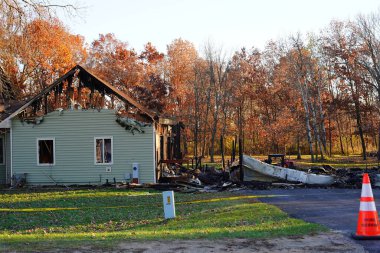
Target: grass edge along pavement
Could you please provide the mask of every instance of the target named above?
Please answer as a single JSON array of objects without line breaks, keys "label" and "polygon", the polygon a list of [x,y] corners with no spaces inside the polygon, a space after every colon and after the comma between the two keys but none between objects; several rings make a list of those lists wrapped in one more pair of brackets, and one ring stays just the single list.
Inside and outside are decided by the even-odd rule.
[{"label": "grass edge along pavement", "polygon": [[[157,240],[190,239],[256,238],[266,238],[283,236],[311,234],[327,230],[322,226],[291,218],[277,207],[257,201],[258,196],[245,196],[227,192],[219,193],[185,194],[175,193],[177,218],[173,220],[164,220],[163,216],[161,192],[151,191],[132,191],[107,189],[83,190],[30,193],[24,192],[0,195],[0,251],[20,250],[25,251],[40,251],[57,248],[72,249],[80,247],[94,245],[98,247],[110,248],[125,240]],[[10,220],[4,223],[5,218]]]}]

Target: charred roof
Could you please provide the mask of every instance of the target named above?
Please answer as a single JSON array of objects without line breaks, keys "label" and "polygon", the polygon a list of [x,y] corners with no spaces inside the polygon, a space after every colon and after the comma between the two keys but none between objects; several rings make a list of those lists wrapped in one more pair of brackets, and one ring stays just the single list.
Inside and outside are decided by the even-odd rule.
[{"label": "charred roof", "polygon": [[[34,112],[41,111],[45,114],[52,110],[65,106],[68,107],[70,102],[74,97],[74,92],[75,90],[77,100],[82,100],[82,95],[80,91],[85,88],[90,92],[90,99],[94,100],[98,98],[103,99],[103,106],[105,95],[110,95],[125,103],[126,108],[124,112],[131,116],[135,115],[139,120],[142,116],[150,121],[159,121],[159,117],[158,113],[145,107],[125,92],[119,90],[108,82],[103,80],[84,67],[79,65],[77,65],[70,70],[47,87],[35,96],[25,102],[19,102],[16,106],[15,102],[13,109],[6,114],[9,116],[2,117],[2,120],[16,116],[27,109],[32,107]],[[76,77],[77,81],[77,85],[74,89],[73,81]],[[94,93],[96,89],[98,97],[94,98]],[[94,104],[90,104],[90,108],[95,108]],[[102,105],[97,108],[101,109]],[[15,107],[19,107],[18,108],[14,110]]]}]

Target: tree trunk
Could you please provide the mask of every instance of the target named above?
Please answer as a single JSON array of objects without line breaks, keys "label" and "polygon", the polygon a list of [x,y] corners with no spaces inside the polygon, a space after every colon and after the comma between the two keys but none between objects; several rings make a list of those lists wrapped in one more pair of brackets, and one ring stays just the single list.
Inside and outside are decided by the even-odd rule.
[{"label": "tree trunk", "polygon": [[208,124],[207,124],[211,103],[210,104],[211,94],[211,88],[209,88],[207,89],[206,104],[206,111],[204,119],[204,126],[202,142],[203,142],[202,145],[201,156],[203,157],[205,155],[206,145],[206,136],[207,128]]},{"label": "tree trunk", "polygon": [[222,169],[224,172],[225,168],[225,164],[224,151],[224,146],[223,135],[221,135],[220,140],[220,151],[222,159]]},{"label": "tree trunk", "polygon": [[240,176],[240,181],[243,182],[244,180],[244,175],[243,164],[242,166],[243,162],[243,149],[242,140],[243,139],[239,138],[239,160]]},{"label": "tree trunk", "polygon": [[336,120],[338,129],[338,132],[340,144],[341,155],[345,155],[343,143],[341,129],[340,123],[338,119],[338,116],[336,116]]},{"label": "tree trunk", "polygon": [[301,160],[302,159],[301,156],[300,140],[300,138],[298,134],[297,135],[297,160]]},{"label": "tree trunk", "polygon": [[[183,139],[184,137],[183,144],[183,152],[182,157],[186,157],[188,153],[188,147],[187,142],[188,144],[188,139],[186,138],[188,138],[186,134],[184,132],[183,134]],[[179,147],[180,149],[180,146]]]},{"label": "tree trunk", "polygon": [[235,140],[232,141],[231,154],[231,164],[235,161],[236,147]]},{"label": "tree trunk", "polygon": [[[350,134],[349,141],[352,152],[350,152],[354,154],[355,152],[355,148],[353,142],[353,134]],[[348,147],[347,145],[347,149],[348,151]]]},{"label": "tree trunk", "polygon": [[322,161],[323,159],[324,161],[324,150],[321,143],[322,142],[320,134],[319,127],[317,123],[316,106],[316,104],[312,104],[311,106],[311,110],[313,115],[312,123],[313,121],[313,128],[314,132],[315,144],[316,158],[318,161],[318,149],[319,149]]},{"label": "tree trunk", "polygon": [[377,137],[377,136],[375,131],[373,134],[372,132],[372,137],[373,143],[377,151],[378,148]]},{"label": "tree trunk", "polygon": [[194,102],[195,104],[194,106],[195,110],[194,115],[195,113],[194,132],[194,153],[193,151],[194,157],[196,157],[198,156],[198,140],[199,122],[199,116],[198,118],[199,110],[199,103],[197,98],[198,98],[197,90],[195,87],[195,98]]},{"label": "tree trunk", "polygon": [[331,124],[331,120],[330,115],[328,119],[329,133],[329,155],[331,158],[332,154],[332,133]]},{"label": "tree trunk", "polygon": [[317,87],[318,103],[318,104],[319,115],[320,121],[319,123],[321,131],[321,134],[320,134],[323,147],[324,151],[327,152],[327,144],[326,135],[326,131],[324,123],[325,119],[323,111],[321,97],[320,93],[320,89],[318,85]]},{"label": "tree trunk", "polygon": [[380,160],[380,123],[379,125],[378,128],[379,126],[378,132],[379,130],[378,137],[378,145],[377,158],[379,162]]},{"label": "tree trunk", "polygon": [[315,148],[314,146],[315,150],[315,161],[317,162],[319,158],[318,146],[318,142],[319,142],[317,138],[316,139],[316,135],[314,135],[314,142]]},{"label": "tree trunk", "polygon": [[362,127],[360,111],[359,102],[355,99],[354,103],[355,105],[355,111],[356,121],[359,132],[359,136],[361,141],[362,151],[363,160],[366,160],[367,158],[366,152],[366,148],[363,131]]},{"label": "tree trunk", "polygon": [[312,162],[316,161],[315,160],[314,158],[312,138],[311,131],[310,123],[309,108],[307,103],[308,103],[305,97],[305,93],[304,95],[302,91],[301,90],[302,99],[305,112],[305,122],[307,138],[309,146],[309,149],[311,157]]},{"label": "tree trunk", "polygon": [[[211,138],[210,157],[210,162],[213,163],[214,163],[215,140],[216,136],[217,129],[218,117],[218,111],[215,111],[214,114],[213,121],[213,125],[211,134]],[[217,108],[214,109],[217,110]]]}]

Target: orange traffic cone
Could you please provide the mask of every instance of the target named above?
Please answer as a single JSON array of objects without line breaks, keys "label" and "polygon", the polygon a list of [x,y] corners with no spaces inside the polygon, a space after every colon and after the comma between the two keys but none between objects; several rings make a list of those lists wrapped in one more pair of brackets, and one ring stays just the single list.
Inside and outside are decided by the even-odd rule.
[{"label": "orange traffic cone", "polygon": [[363,176],[362,188],[360,202],[360,206],[358,222],[356,234],[352,235],[354,239],[364,240],[367,239],[380,239],[380,226],[375,204],[372,191],[369,177],[367,173],[364,173]]}]

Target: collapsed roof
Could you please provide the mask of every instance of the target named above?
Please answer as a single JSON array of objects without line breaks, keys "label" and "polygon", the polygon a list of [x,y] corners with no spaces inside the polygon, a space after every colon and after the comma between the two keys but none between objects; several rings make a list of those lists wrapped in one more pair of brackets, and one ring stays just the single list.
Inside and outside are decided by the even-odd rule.
[{"label": "collapsed roof", "polygon": [[[29,107],[29,111],[35,114],[39,111],[45,114],[58,108],[73,106],[73,102],[76,98],[75,106],[84,109],[103,109],[106,95],[109,100],[115,98],[124,103],[124,108],[123,113],[134,118],[152,122],[160,120],[158,113],[143,106],[129,95],[124,92],[119,90],[114,86],[98,77],[82,66],[77,65],[50,85],[44,89],[38,94],[25,102],[19,102],[16,109],[9,111],[1,117],[1,120],[6,121],[22,113],[25,114]],[[88,94],[82,94],[85,88]],[[103,101],[98,103],[99,98]],[[0,124],[0,127],[5,124]]]}]

